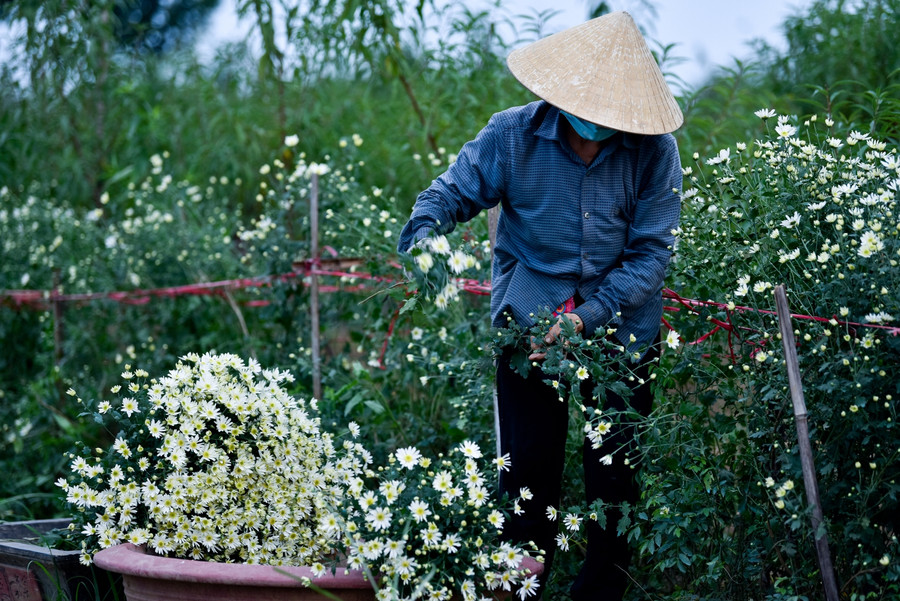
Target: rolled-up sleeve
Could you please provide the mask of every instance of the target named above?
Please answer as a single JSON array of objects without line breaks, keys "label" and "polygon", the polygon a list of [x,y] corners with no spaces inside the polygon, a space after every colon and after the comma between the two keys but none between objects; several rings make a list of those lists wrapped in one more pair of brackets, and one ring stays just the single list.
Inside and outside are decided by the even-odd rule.
[{"label": "rolled-up sleeve", "polygon": [[505,165],[503,147],[504,126],[495,114],[475,139],[465,144],[460,151],[455,162],[424,191],[417,197],[411,216],[401,233],[398,244],[398,252],[406,252],[418,241],[432,233],[445,234],[453,230],[457,223],[469,221],[482,210],[499,204],[502,195]]}]

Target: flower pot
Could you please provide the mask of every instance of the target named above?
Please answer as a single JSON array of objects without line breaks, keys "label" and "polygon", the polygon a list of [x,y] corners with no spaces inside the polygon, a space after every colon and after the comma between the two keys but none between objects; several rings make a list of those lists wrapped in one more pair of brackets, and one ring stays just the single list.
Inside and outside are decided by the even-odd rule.
[{"label": "flower pot", "polygon": [[[265,565],[209,562],[161,557],[148,552],[142,547],[127,543],[103,549],[95,554],[94,561],[101,568],[123,575],[125,596],[128,601],[275,601],[321,601],[332,598],[315,591],[315,586],[344,601],[374,601],[375,595],[373,588],[360,571],[348,570],[315,578],[309,567],[277,567]],[[302,581],[307,577],[314,587],[304,586]]]},{"label": "flower pot", "polygon": [[26,601],[74,601],[78,599],[116,599],[115,592],[121,583],[118,577],[98,568],[80,565],[80,551],[68,551],[53,549],[41,545],[40,536],[53,530],[66,527],[70,519],[55,519],[0,523],[0,599],[12,599]]}]

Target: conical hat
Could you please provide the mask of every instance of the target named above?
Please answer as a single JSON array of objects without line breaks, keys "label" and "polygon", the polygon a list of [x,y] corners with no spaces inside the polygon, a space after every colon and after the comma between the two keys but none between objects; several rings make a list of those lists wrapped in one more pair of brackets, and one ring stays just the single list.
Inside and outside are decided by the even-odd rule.
[{"label": "conical hat", "polygon": [[552,35],[512,52],[506,60],[510,71],[527,89],[551,104],[589,122],[617,130],[641,134],[664,134],[678,129],[683,124],[683,115],[644,39],[630,15],[625,12],[613,12]]}]

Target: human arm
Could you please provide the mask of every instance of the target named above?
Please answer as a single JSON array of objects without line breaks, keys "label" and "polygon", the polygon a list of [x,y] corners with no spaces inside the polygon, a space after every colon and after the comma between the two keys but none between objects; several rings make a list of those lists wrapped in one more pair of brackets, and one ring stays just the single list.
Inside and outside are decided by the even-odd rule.
[{"label": "human arm", "polygon": [[[652,152],[643,152],[635,162],[636,198],[628,220],[626,240],[617,264],[606,275],[593,291],[584,291],[585,302],[574,311],[584,323],[584,330],[591,334],[601,327],[619,327],[624,317],[657,298],[662,285],[674,242],[674,231],[677,227],[680,213],[680,190],[682,183],[681,167],[675,140],[670,136],[663,136],[653,140]],[[627,337],[630,332],[619,332]]]},{"label": "human arm", "polygon": [[465,144],[459,153],[455,162],[424,191],[418,196],[409,220],[401,232],[398,247],[399,253],[407,252],[417,242],[435,233],[446,234],[453,230],[458,223],[470,220],[482,210],[497,205],[502,195],[505,165],[503,138],[504,129],[495,115],[473,141]]}]

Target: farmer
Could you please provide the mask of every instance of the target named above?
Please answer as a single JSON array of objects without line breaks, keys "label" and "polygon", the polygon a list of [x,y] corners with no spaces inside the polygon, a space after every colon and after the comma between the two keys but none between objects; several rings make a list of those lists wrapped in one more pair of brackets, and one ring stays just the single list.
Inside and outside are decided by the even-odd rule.
[{"label": "farmer", "polygon": [[[484,210],[501,204],[492,269],[492,321],[495,326],[507,326],[507,314],[526,327],[541,308],[556,308],[554,315],[571,321],[578,333],[612,329],[619,344],[642,358],[632,369],[646,382],[648,364],[657,356],[662,305],[661,290],[679,216],[682,173],[675,140],[670,133],[682,125],[683,116],[639,30],[628,13],[616,12],[589,21],[512,52],[507,61],[512,74],[540,100],[495,114],[476,138],[463,146],[455,163],[418,196],[411,217],[401,233],[398,249],[403,253],[428,236],[446,233]],[[505,531],[518,541],[534,541],[547,552],[544,582],[551,567],[559,524],[545,516],[547,506],[559,507],[569,411],[536,368],[525,379],[510,369],[511,350],[499,358],[496,376],[501,452],[510,454],[511,471],[501,473],[500,490],[516,498],[522,486],[534,493],[523,516],[513,516]],[[595,522],[588,525],[588,547],[583,568],[570,588],[573,600],[599,601],[621,599],[628,584],[629,550],[625,539],[616,535],[617,516],[612,514],[603,530]],[[610,504],[637,501],[639,493],[624,453],[613,451],[629,441],[607,439],[599,450],[586,441],[583,460],[588,504],[599,498]],[[648,385],[635,385],[629,404],[647,415],[653,397]],[[559,322],[544,340],[533,345],[532,361],[543,359],[543,346],[559,343]],[[623,399],[608,394],[600,406],[624,408]]]}]

